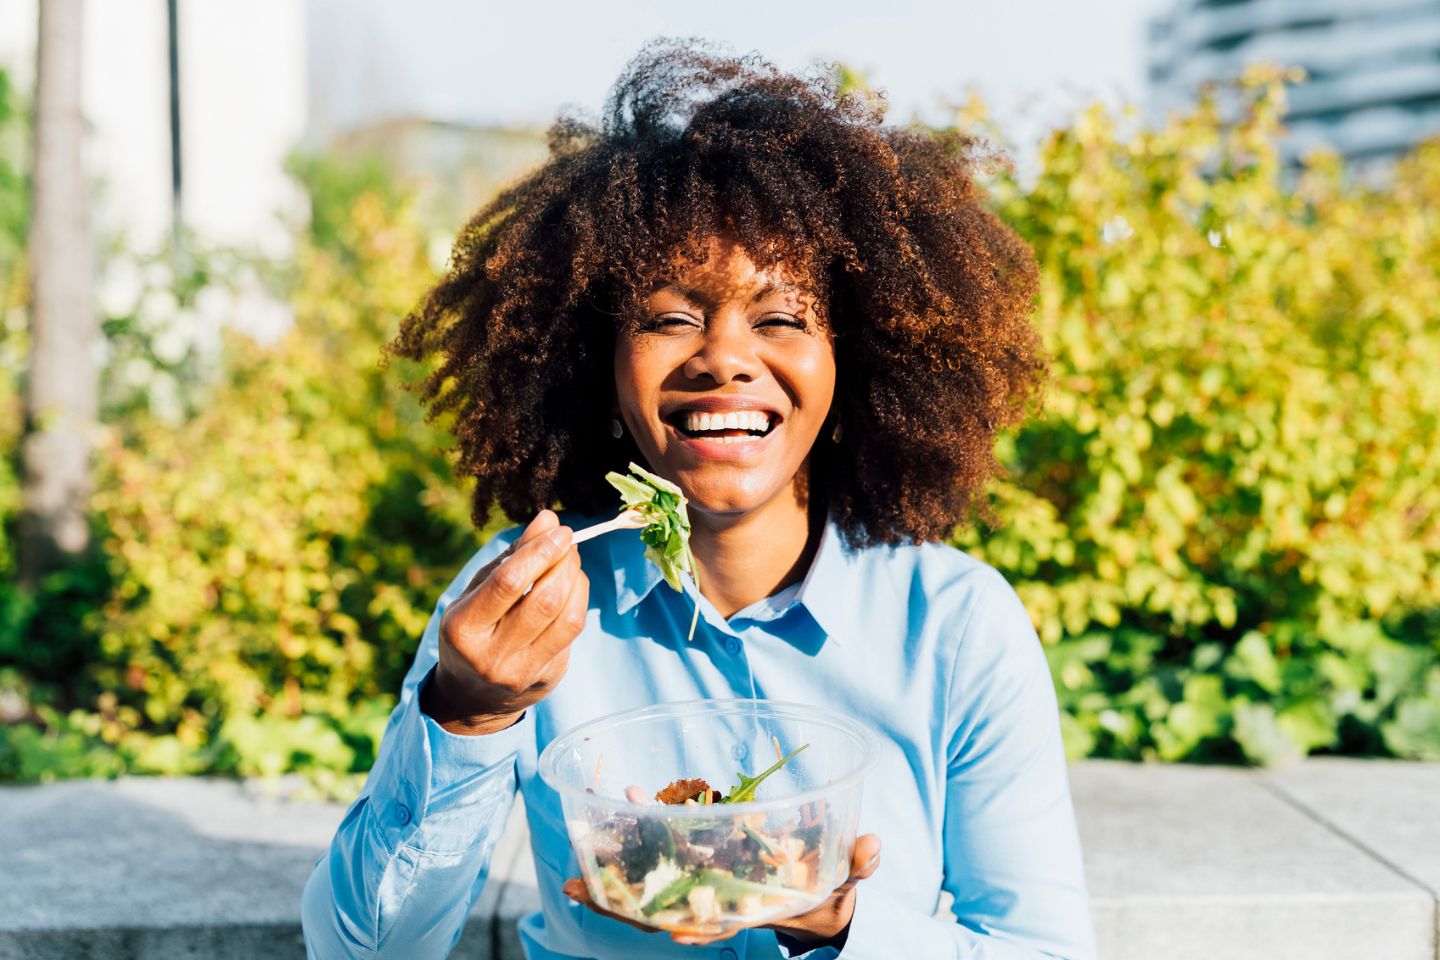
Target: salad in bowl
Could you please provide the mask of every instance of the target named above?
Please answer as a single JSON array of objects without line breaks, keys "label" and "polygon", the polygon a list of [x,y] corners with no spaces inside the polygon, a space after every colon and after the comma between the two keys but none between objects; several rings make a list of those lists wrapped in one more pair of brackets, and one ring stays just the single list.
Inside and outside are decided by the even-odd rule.
[{"label": "salad in bowl", "polygon": [[869,730],[843,714],[809,705],[750,699],[713,699],[650,706],[596,719],[558,737],[543,750],[538,767],[542,781],[559,793],[571,842],[591,899],[600,906],[644,926],[675,933],[713,935],[799,915],[824,901],[848,876],[864,778],[876,760],[877,740]]}]

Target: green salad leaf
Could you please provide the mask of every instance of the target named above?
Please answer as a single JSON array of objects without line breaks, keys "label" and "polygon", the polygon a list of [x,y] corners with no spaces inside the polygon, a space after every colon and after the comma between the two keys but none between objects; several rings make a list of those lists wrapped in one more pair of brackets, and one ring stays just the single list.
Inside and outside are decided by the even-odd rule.
[{"label": "green salad leaf", "polygon": [[721,798],[720,803],[733,803],[753,800],[759,785],[763,780],[783,767],[785,763],[807,747],[808,742],[797,748],[764,771],[754,777],[748,777],[742,772],[737,773],[740,783],[731,790],[729,794]]},{"label": "green salad leaf", "polygon": [[[625,509],[639,512],[648,522],[640,531],[641,541],[646,544],[645,556],[659,568],[667,583],[675,590],[683,592],[680,574],[689,573],[694,580],[698,591],[698,574],[689,545],[690,524],[686,510],[686,499],[679,487],[631,462],[629,468],[631,476],[612,471],[606,474],[606,480],[619,491]],[[687,641],[693,638],[698,619],[698,598]]]}]

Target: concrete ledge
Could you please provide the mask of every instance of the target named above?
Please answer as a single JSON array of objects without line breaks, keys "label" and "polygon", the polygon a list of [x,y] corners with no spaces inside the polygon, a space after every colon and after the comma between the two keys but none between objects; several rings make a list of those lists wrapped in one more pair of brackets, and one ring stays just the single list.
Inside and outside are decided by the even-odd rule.
[{"label": "concrete ledge", "polygon": [[[1387,960],[1440,960],[1440,764],[1318,759],[1276,772],[1193,766],[1146,766],[1091,761],[1072,766],[1071,775],[1103,957],[1113,960],[1269,960],[1383,957]],[[292,802],[267,795],[265,786],[212,780],[133,778],[0,788],[0,959],[303,958],[298,922],[298,893],[344,810],[339,805]],[[453,956],[467,960],[522,960],[515,921],[539,906],[520,802],[494,855],[491,877]]]},{"label": "concrete ledge", "polygon": [[[1146,767],[1094,762],[1074,767],[1071,776],[1081,828],[1097,932],[1106,958],[1183,960],[1284,960],[1288,958],[1385,958],[1389,960],[1436,960],[1436,899],[1434,893],[1377,856],[1357,836],[1346,834],[1294,803],[1284,791],[1285,782],[1273,774],[1229,768],[1188,766]],[[1402,764],[1315,760],[1305,765],[1344,794],[1343,783],[1357,790],[1374,789],[1364,781],[1406,776],[1416,771]],[[1440,793],[1440,767],[1421,768],[1434,785],[1428,806],[1418,795],[1405,816],[1417,833],[1429,833],[1434,851],[1440,829],[1433,815]],[[1366,828],[1370,821],[1357,814],[1355,828]]]}]

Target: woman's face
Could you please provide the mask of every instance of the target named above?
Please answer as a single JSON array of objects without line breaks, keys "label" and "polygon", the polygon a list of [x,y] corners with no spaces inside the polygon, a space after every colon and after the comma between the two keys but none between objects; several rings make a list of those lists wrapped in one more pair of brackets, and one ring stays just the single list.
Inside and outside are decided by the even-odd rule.
[{"label": "woman's face", "polygon": [[654,470],[677,481],[689,500],[691,513],[737,516],[755,509],[792,490],[831,406],[836,374],[833,343],[818,300],[802,280],[780,268],[761,273],[741,247],[729,238],[711,238],[709,259],[704,265],[678,264],[673,281],[648,292],[639,320],[616,337],[615,376],[619,416]]}]

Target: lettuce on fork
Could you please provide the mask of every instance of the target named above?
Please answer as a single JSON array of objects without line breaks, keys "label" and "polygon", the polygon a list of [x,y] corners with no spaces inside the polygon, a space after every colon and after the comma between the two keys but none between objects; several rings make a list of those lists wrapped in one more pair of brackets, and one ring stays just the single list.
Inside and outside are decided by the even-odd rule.
[{"label": "lettuce on fork", "polygon": [[697,592],[695,609],[687,640],[692,640],[698,620],[698,575],[688,541],[691,529],[686,508],[686,498],[678,486],[631,462],[629,468],[631,476],[612,471],[606,474],[606,480],[619,491],[626,511],[633,511],[641,515],[647,523],[640,529],[642,542],[646,544],[645,556],[657,566],[668,584],[677,591],[684,592],[680,573],[689,573],[695,583]]}]

